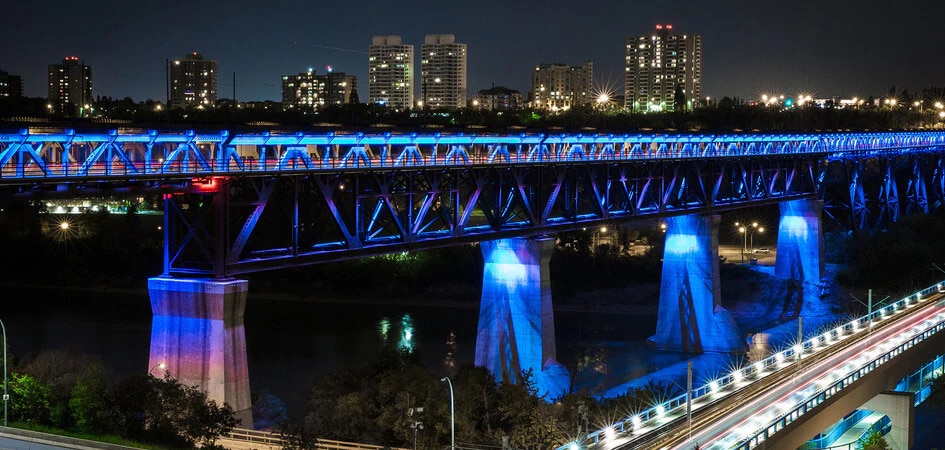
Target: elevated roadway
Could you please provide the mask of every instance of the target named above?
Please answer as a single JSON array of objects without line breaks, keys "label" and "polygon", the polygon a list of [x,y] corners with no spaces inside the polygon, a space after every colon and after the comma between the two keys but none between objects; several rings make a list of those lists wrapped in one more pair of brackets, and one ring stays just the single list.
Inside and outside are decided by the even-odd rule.
[{"label": "elevated roadway", "polygon": [[891,387],[902,377],[915,369],[912,359],[920,360],[940,349],[945,336],[945,307],[937,285],[901,300],[873,314],[872,322],[865,316],[847,323],[761,361],[732,372],[693,391],[691,430],[687,419],[685,395],[672,399],[589,435],[587,447],[594,449],[631,449],[638,448],[671,449],[795,448],[831,423],[836,419],[808,420],[825,412],[842,417],[873,396]]}]

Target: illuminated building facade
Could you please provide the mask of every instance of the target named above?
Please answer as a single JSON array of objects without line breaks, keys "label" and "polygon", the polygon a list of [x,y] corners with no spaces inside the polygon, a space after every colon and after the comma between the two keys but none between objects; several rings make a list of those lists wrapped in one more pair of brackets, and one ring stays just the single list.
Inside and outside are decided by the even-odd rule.
[{"label": "illuminated building facade", "polygon": [[677,87],[684,96],[684,107],[689,110],[701,96],[702,58],[702,41],[699,35],[673,34],[673,25],[656,25],[655,34],[631,37],[626,42],[625,92],[625,108],[638,112],[675,111]]},{"label": "illuminated building facade", "polygon": [[533,108],[551,110],[555,111],[568,109],[574,106],[589,105],[593,100],[594,78],[592,62],[588,61],[579,66],[571,66],[564,64],[543,64],[536,67],[532,75],[532,81],[531,104]]},{"label": "illuminated building facade", "polygon": [[284,110],[292,110],[309,111],[319,109],[331,105],[339,105],[357,102],[357,81],[355,76],[346,74],[342,72],[332,72],[330,68],[326,75],[317,75],[313,69],[294,75],[286,75],[282,77],[282,105]]},{"label": "illuminated building facade", "polygon": [[92,92],[92,74],[91,67],[80,62],[78,57],[74,56],[65,57],[61,64],[49,64],[48,69],[48,104],[51,111],[61,114],[84,116],[90,115],[93,101]]},{"label": "illuminated building facade", "polygon": [[20,76],[12,75],[4,71],[0,71],[0,97],[5,98],[11,98],[22,97],[22,80]]},{"label": "illuminated building facade", "polygon": [[478,91],[477,99],[479,108],[489,110],[508,110],[520,108],[524,105],[523,97],[519,91],[500,86]]},{"label": "illuminated building facade", "polygon": [[194,52],[189,54],[182,60],[174,60],[170,66],[170,106],[175,108],[196,107],[211,107],[215,105],[217,96],[217,62],[213,60],[205,60],[201,54]]},{"label": "illuminated building facade", "polygon": [[359,103],[357,95],[357,80],[356,76],[347,74],[343,72],[333,72],[329,65],[326,75],[319,76],[325,87],[325,103],[332,105],[340,105],[352,103]]},{"label": "illuminated building facade", "polygon": [[309,71],[300,73],[296,75],[284,75],[282,78],[282,105],[284,110],[297,110],[304,111],[317,109],[320,105],[324,104],[324,99],[322,96],[325,91],[325,86],[319,86],[320,81],[312,68]]},{"label": "illuminated building facade", "polygon": [[370,102],[391,107],[398,110],[408,109],[412,107],[414,95],[414,47],[410,45],[404,45],[400,36],[374,36],[369,51],[369,92]]},{"label": "illuminated building facade", "polygon": [[426,35],[421,50],[421,97],[424,106],[432,108],[451,109],[458,109],[466,106],[467,71],[467,44],[456,43],[454,34],[440,34],[438,35]]}]

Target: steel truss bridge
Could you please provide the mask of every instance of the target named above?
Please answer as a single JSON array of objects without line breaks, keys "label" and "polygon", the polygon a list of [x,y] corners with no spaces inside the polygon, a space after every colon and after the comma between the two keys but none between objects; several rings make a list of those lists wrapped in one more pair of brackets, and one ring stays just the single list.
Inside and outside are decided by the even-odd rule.
[{"label": "steel truss bridge", "polygon": [[[926,212],[945,203],[945,132],[884,133],[701,135],[555,134],[483,135],[424,133],[395,134],[175,132],[127,130],[87,133],[70,130],[24,130],[13,134],[0,134],[0,186],[21,194],[58,192],[69,196],[85,189],[108,190],[140,189],[163,194],[165,213],[165,274],[222,277],[333,260],[504,237],[549,233],[610,221],[716,211],[815,196],[842,199],[827,210],[837,220],[860,228],[897,220],[901,212]],[[900,206],[899,191],[905,191],[905,210]]]}]

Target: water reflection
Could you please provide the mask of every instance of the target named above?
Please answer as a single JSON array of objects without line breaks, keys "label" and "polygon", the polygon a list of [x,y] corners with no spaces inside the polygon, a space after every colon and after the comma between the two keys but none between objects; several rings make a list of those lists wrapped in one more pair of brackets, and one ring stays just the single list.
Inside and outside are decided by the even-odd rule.
[{"label": "water reflection", "polygon": [[404,349],[413,353],[416,349],[414,324],[413,319],[410,314],[403,314],[396,326],[392,326],[392,321],[387,317],[381,317],[376,326],[381,338],[381,345],[388,345],[393,339],[397,340],[396,344],[398,349]]}]

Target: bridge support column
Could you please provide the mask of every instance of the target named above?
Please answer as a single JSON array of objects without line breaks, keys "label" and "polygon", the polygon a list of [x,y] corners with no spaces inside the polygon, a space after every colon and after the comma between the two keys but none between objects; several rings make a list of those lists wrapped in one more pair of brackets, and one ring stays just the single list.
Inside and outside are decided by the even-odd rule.
[{"label": "bridge support column", "polygon": [[868,410],[882,413],[889,417],[891,424],[891,431],[884,437],[892,450],[907,450],[913,447],[914,429],[914,394],[910,392],[887,391],[880,394],[865,403],[860,409]]},{"label": "bridge support column", "polygon": [[781,214],[778,233],[777,250],[775,265],[775,275],[781,277],[799,281],[820,282],[823,271],[823,235],[821,225],[821,219],[823,204],[821,200],[803,199],[779,203]]},{"label": "bridge support column", "polygon": [[667,218],[659,309],[656,333],[647,342],[659,349],[690,352],[734,352],[744,350],[746,345],[730,313],[721,306],[719,271],[718,230],[720,219],[718,215],[689,215]]},{"label": "bridge support column", "polygon": [[[248,280],[213,281],[206,279],[179,279],[168,277],[149,278],[149,293],[153,316],[149,368],[163,364],[170,375],[188,386],[195,385],[207,392],[209,398],[221,405],[226,401],[236,412],[236,417],[242,420],[242,427],[252,427],[251,402],[243,317],[248,289]],[[154,376],[163,376],[155,371]]]},{"label": "bridge support column", "polygon": [[549,261],[554,249],[554,239],[541,237],[532,239],[514,238],[480,242],[484,258],[483,282],[475,358],[475,364],[491,371],[497,380],[515,382],[521,370],[531,369],[540,394],[546,394],[552,399],[568,392],[570,379],[566,368],[556,361],[556,349],[552,300],[550,286]]}]

